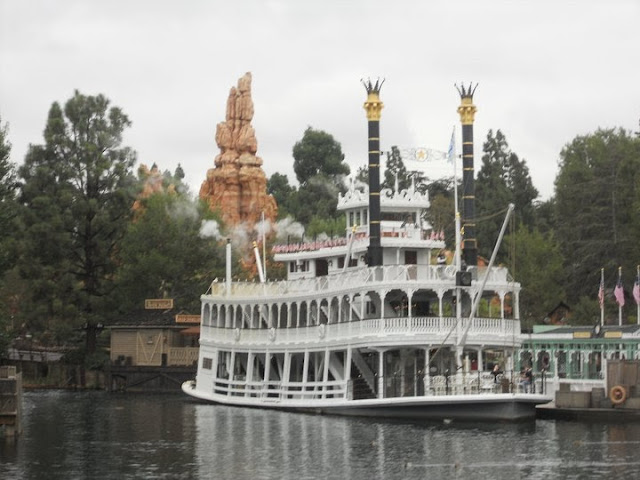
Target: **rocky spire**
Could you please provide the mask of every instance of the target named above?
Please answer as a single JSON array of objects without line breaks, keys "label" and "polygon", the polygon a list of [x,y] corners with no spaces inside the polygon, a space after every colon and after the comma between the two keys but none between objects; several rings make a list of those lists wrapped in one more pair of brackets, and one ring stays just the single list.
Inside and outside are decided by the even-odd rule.
[{"label": "rocky spire", "polygon": [[266,187],[267,180],[262,167],[262,159],[257,156],[257,142],[255,132],[251,123],[254,113],[254,107],[251,95],[251,73],[247,73],[238,80],[237,87],[232,87],[228,96],[225,121],[217,125],[215,139],[220,152],[215,159],[215,168],[208,169],[206,179],[201,185],[199,197],[206,201],[211,209],[219,211],[225,224],[229,227],[244,223],[250,228],[261,220],[263,211],[267,220],[274,224],[277,214],[277,205],[274,198],[267,194]]}]

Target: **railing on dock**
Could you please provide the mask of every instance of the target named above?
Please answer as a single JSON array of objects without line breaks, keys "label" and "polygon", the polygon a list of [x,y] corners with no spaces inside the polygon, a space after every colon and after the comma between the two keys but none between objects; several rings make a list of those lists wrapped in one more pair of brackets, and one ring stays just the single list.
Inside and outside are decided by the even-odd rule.
[{"label": "railing on dock", "polygon": [[188,366],[192,365],[197,364],[199,355],[199,347],[170,347],[168,354],[168,366]]}]

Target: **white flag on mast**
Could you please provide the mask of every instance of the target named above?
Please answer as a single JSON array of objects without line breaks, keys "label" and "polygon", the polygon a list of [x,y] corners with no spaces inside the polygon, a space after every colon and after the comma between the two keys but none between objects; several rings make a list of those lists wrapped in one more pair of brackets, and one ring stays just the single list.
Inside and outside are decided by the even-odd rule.
[{"label": "white flag on mast", "polygon": [[448,161],[452,163],[455,161],[456,154],[455,141],[455,127],[454,125],[447,154]]}]

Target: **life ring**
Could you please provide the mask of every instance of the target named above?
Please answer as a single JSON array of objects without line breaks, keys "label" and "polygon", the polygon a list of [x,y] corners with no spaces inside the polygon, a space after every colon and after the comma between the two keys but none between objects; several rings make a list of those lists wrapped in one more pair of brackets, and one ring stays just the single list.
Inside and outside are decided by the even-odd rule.
[{"label": "life ring", "polygon": [[626,401],[627,395],[627,390],[622,386],[618,385],[611,388],[609,395],[610,400],[614,405],[618,405],[622,404]]}]

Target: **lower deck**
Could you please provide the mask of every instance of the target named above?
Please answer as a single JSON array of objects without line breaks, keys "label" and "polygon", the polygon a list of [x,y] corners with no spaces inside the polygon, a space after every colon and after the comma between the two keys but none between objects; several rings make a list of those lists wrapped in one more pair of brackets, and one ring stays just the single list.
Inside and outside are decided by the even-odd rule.
[{"label": "lower deck", "polygon": [[[454,398],[471,400],[482,403],[491,403],[497,396],[505,400],[515,396],[526,402],[543,403],[550,400],[552,390],[544,373],[530,381],[513,371],[513,351],[508,349],[474,350],[478,357],[471,359],[467,350],[462,368],[456,368],[458,352],[455,348],[443,348],[405,345],[401,347],[359,348],[350,347],[318,350],[296,350],[274,351],[246,350],[241,347],[205,346],[201,348],[200,367],[192,393],[200,398],[221,403],[254,406],[268,405],[284,408],[336,409],[340,404],[343,409],[357,404],[363,407],[377,408],[390,402],[447,403]],[[496,376],[489,370],[498,365],[499,372]]]}]

